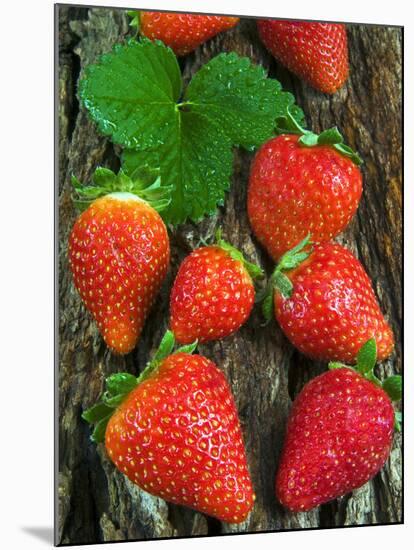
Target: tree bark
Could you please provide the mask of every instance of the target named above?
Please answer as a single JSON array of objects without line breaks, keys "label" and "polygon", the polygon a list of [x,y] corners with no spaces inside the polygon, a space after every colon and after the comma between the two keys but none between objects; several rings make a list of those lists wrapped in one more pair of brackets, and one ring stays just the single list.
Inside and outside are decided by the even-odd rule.
[{"label": "tree bark", "polygon": [[[244,524],[232,526],[185,508],[169,504],[140,490],[117,471],[107,457],[104,448],[90,443],[90,429],[81,419],[82,411],[96,401],[102,391],[104,379],[111,373],[124,370],[138,375],[167,328],[169,291],[180,262],[203,239],[213,235],[217,226],[222,226],[224,237],[242,250],[248,258],[259,262],[270,275],[273,263],[252,236],[246,213],[246,188],[252,154],[239,150],[235,152],[233,183],[225,205],[216,215],[200,223],[181,226],[171,234],[172,257],[171,268],[135,351],[124,357],[114,356],[106,347],[73,285],[67,258],[68,237],[77,214],[71,202],[70,175],[75,174],[82,181],[89,181],[96,166],[101,165],[118,170],[119,162],[112,143],[100,136],[76,97],[76,85],[84,67],[131,34],[125,12],[120,10],[79,8],[60,5],[59,10],[59,133],[59,182],[59,369],[58,544],[70,544],[182,536],[402,522],[402,473],[401,436],[396,434],[391,455],[384,468],[372,481],[353,493],[308,513],[291,514],[279,505],[274,494],[274,479],[291,402],[306,382],[326,369],[326,365],[308,360],[291,347],[274,320],[266,327],[261,327],[262,318],[257,308],[239,332],[225,340],[200,346],[200,352],[213,360],[226,373],[239,410],[251,473],[257,499],[253,512]],[[379,301],[396,335],[396,353],[378,369],[381,376],[401,372],[402,296],[402,187],[401,70],[402,29],[362,25],[348,25],[350,61],[350,76],[345,86],[332,97],[315,91],[276,63],[259,41],[254,20],[244,18],[238,27],[211,40],[180,61],[186,82],[202,64],[221,51],[235,51],[261,64],[288,89],[292,91],[305,113],[308,127],[318,131],[337,125],[350,145],[363,157],[364,194],[357,214],[348,228],[338,239],[358,256],[372,278]]]}]

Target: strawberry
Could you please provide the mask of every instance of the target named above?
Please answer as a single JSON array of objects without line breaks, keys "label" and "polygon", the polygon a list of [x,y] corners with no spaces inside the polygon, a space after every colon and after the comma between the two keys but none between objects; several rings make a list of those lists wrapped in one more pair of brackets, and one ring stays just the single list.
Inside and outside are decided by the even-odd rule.
[{"label": "strawberry", "polygon": [[174,335],[168,331],[161,343],[159,351],[138,379],[125,373],[112,375],[107,381],[108,392],[104,393],[102,401],[84,413],[82,418],[96,425],[92,438],[96,441],[105,440],[105,446],[109,456],[117,468],[142,489],[173,503],[187,506],[230,523],[239,523],[245,520],[252,507],[255,498],[248,470],[240,425],[234,400],[224,375],[213,362],[199,355],[190,355],[196,345],[186,346],[173,353]]},{"label": "strawberry", "polygon": [[314,359],[329,361],[340,361],[355,363],[359,349],[369,338],[375,338],[378,349],[378,360],[384,360],[391,354],[394,344],[393,334],[381,311],[373,290],[371,281],[361,264],[350,251],[336,243],[329,242],[317,245],[308,252],[309,237],[296,247],[282,257],[271,278],[271,287],[275,290],[266,297],[264,309],[267,317],[271,315],[271,304],[273,299],[275,316],[283,331],[295,347],[308,356]]},{"label": "strawberry", "polygon": [[348,76],[349,69],[346,28],[344,24],[338,24],[315,22],[267,20],[258,20],[258,28],[260,37],[266,47],[279,62],[321,92],[332,94],[342,87]]},{"label": "strawberry", "polygon": [[[106,343],[114,351],[121,354],[130,352],[138,341],[147,314],[159,290],[168,268],[170,255],[169,240],[166,228],[156,209],[160,210],[169,203],[166,199],[160,199],[159,179],[148,188],[138,179],[133,181],[122,173],[116,175],[109,170],[101,168],[95,172],[94,179],[95,186],[82,187],[74,177],[73,182],[79,195],[87,199],[76,204],[89,205],[76,220],[69,239],[69,262],[74,278],[74,282],[87,309],[91,312]],[[111,192],[115,188],[125,192]]]},{"label": "strawberry", "polygon": [[237,331],[250,315],[254,303],[255,293],[252,278],[263,275],[261,269],[257,266],[246,261],[241,253],[229,244],[221,239],[221,233],[218,232],[216,245],[202,247],[192,252],[183,262],[180,267],[171,292],[170,303],[170,326],[178,342],[183,343],[189,343],[195,340],[202,342],[223,338]]},{"label": "strawberry", "polygon": [[157,39],[162,41],[174,51],[176,55],[181,56],[185,55],[194,50],[200,45],[217,34],[233,27],[239,22],[239,18],[235,17],[198,15],[182,13],[141,11],[139,14],[139,22],[137,21],[135,25],[140,27],[140,30],[143,35],[152,40]]},{"label": "strawberry", "polygon": [[382,385],[372,372],[375,362],[375,339],[366,343],[360,351],[356,370],[341,364],[331,364],[329,370],[307,383],[294,402],[289,416],[286,435],[276,479],[276,495],[280,502],[292,512],[306,511],[345,494],[363,485],[381,469],[389,456],[392,444],[394,426],[399,429],[398,413],[394,413],[392,401],[401,399],[401,376],[389,376]]},{"label": "strawberry", "polygon": [[361,161],[357,154],[343,143],[343,138],[336,128],[327,130],[318,135],[304,129],[297,124],[289,112],[286,118],[280,119],[280,124],[301,135],[284,133],[266,142],[257,153],[253,162],[250,175],[248,191],[248,216],[254,233],[259,241],[276,261],[286,252],[310,233],[314,243],[329,240],[343,231],[357,210],[362,192],[362,176],[358,165]]}]

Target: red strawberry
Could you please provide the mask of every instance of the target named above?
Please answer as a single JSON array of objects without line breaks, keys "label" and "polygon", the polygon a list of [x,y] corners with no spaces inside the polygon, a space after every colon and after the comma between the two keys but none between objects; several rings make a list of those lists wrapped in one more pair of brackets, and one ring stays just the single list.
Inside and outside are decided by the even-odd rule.
[{"label": "red strawberry", "polygon": [[202,247],[192,252],[183,262],[180,267],[171,292],[170,305],[170,326],[178,342],[187,343],[197,340],[201,342],[223,338],[237,331],[240,327],[248,319],[254,303],[255,293],[252,278],[262,275],[261,269],[245,260],[239,251],[221,239],[219,233],[217,245]]},{"label": "red strawberry", "polygon": [[367,357],[358,363],[357,371],[342,365],[331,365],[332,370],[326,372],[307,383],[293,404],[288,421],[286,437],[276,478],[276,496],[283,505],[294,512],[306,511],[347,493],[363,485],[382,468],[390,453],[394,428],[400,425],[394,418],[394,411],[391,401],[401,399],[401,376],[390,376],[382,385],[372,373],[372,352],[375,366],[375,340],[370,340],[360,352]]},{"label": "red strawberry", "polygon": [[[245,520],[252,507],[255,498],[247,466],[241,430],[236,407],[228,384],[222,372],[207,358],[189,353],[196,346],[187,346],[171,355],[175,337],[168,331],[155,358],[138,379],[126,374],[115,374],[107,380],[108,391],[102,401],[84,413],[83,417],[89,422],[98,423],[92,439],[99,440],[105,435],[105,446],[111,459],[119,470],[140,487],[150,493],[173,503],[184,505],[231,523],[239,523]],[[117,408],[108,421],[108,417],[113,411],[110,406]]]},{"label": "red strawberry", "polygon": [[315,88],[322,92],[332,94],[342,87],[348,76],[349,69],[346,28],[343,24],[313,22],[265,20],[259,20],[258,25],[259,35],[266,47],[278,61],[299,77],[305,80]]},{"label": "red strawberry", "polygon": [[[135,194],[114,192],[94,200],[76,221],[71,233],[69,243],[69,261],[75,284],[87,308],[92,314],[107,345],[115,351],[122,354],[130,352],[136,345],[143,327],[144,322],[168,269],[170,253],[167,230],[158,212],[147,202]],[[95,182],[99,184],[105,177],[108,183],[105,188],[95,187],[85,187],[83,192],[98,196],[112,186],[116,188],[121,179],[133,184],[125,175],[117,176],[107,169],[98,169],[95,175]],[[166,202],[162,200],[152,204],[159,208],[165,207]],[[75,182],[79,193],[83,193],[79,184]]]},{"label": "red strawberry", "polygon": [[283,134],[272,139],[263,145],[256,155],[251,170],[248,191],[248,214],[251,226],[257,238],[275,260],[310,233],[314,243],[329,240],[343,231],[357,210],[362,191],[362,175],[357,165],[361,162],[358,156],[342,143],[342,137],[336,128],[323,132],[318,136],[299,127],[289,115],[288,124],[302,133],[301,137],[291,134]]},{"label": "red strawberry", "polygon": [[[391,354],[394,344],[393,334],[381,311],[373,290],[371,281],[361,264],[350,251],[338,244],[329,242],[318,245],[311,252],[303,251],[309,242],[306,238],[302,243],[283,256],[272,277],[272,284],[275,290],[273,299],[274,303],[275,316],[286,336],[304,354],[314,359],[355,363],[358,349],[370,338],[375,338],[378,349],[378,359],[383,360]],[[269,297],[265,304],[269,305]]]},{"label": "red strawberry", "polygon": [[140,22],[140,30],[143,35],[150,39],[156,39],[160,40],[170,47],[179,57],[187,54],[195,49],[204,42],[221,32],[229,29],[235,26],[240,19],[236,17],[216,16],[199,15],[182,13],[141,11],[139,16]]}]

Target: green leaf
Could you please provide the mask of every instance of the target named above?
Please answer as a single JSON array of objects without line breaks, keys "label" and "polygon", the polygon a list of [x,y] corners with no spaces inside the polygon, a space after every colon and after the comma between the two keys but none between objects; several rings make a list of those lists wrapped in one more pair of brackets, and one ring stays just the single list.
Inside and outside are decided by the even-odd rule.
[{"label": "green leaf", "polygon": [[162,144],[170,130],[170,125],[176,111],[176,103],[181,93],[182,81],[177,59],[171,50],[158,41],[141,40],[140,42],[131,39],[126,45],[116,45],[112,53],[102,56],[98,64],[88,66],[79,86],[80,99],[89,112],[102,134],[111,137],[112,141],[125,147],[146,149]]},{"label": "green leaf", "polygon": [[161,341],[159,347],[152,360],[158,362],[162,360],[171,354],[175,344],[175,337],[171,330],[167,330]]},{"label": "green leaf", "polygon": [[340,362],[336,362],[332,361],[333,362],[329,362],[328,367],[331,371],[332,370],[343,368],[351,368],[346,365]]},{"label": "green leaf", "polygon": [[342,143],[338,143],[333,146],[333,147],[344,156],[348,157],[349,158],[358,166],[359,166],[363,163],[362,159],[357,152],[353,151],[354,150],[350,147]]},{"label": "green leaf", "polygon": [[[288,92],[282,92],[281,85],[277,80],[267,78],[263,67],[253,64],[247,57],[239,57],[235,52],[219,54],[200,69],[193,78],[185,95],[185,99],[189,104],[192,112],[200,113],[216,121],[219,125],[230,138],[233,144],[252,149],[270,138],[274,133],[276,118],[285,113],[288,107],[294,104],[294,96]],[[303,113],[297,108],[295,114],[299,121],[303,121]]]},{"label": "green leaf", "polygon": [[337,127],[333,127],[322,132],[318,137],[318,145],[331,144],[343,143],[343,138]]},{"label": "green leaf", "polygon": [[298,139],[299,143],[304,146],[309,147],[313,147],[317,145],[318,143],[318,136],[315,134],[310,132],[305,134]]},{"label": "green leaf", "polygon": [[280,292],[284,298],[290,298],[292,294],[293,289],[293,285],[289,278],[284,274],[280,271],[276,270],[272,276],[272,280],[274,288]]},{"label": "green leaf", "polygon": [[364,376],[368,375],[373,372],[376,362],[377,352],[377,348],[375,338],[370,338],[361,348],[358,353],[357,358],[357,371]]},{"label": "green leaf", "polygon": [[196,349],[198,344],[198,340],[197,340],[190,344],[184,345],[180,347],[174,352],[175,354],[179,353],[183,353],[192,354],[195,350]]},{"label": "green leaf", "polygon": [[[229,189],[233,160],[232,143],[215,122],[202,115],[188,111],[179,112],[177,111],[171,128],[171,133],[163,147],[159,149],[159,160],[162,182],[172,186],[171,201],[169,206],[163,213],[163,218],[167,223],[178,224],[190,219],[197,222],[206,215],[211,215],[216,211],[217,205],[224,205],[225,193]],[[139,164],[141,157],[141,151],[137,155],[132,151],[128,151],[123,158],[128,163],[123,165],[124,170],[128,170],[134,167],[135,161]]]},{"label": "green leaf", "polygon": [[112,375],[106,379],[106,387],[109,394],[113,396],[121,394],[129,393],[137,384],[137,378],[129,373],[117,373]]},{"label": "green leaf", "polygon": [[82,413],[82,418],[87,422],[92,424],[97,422],[101,419],[107,416],[113,412],[111,408],[102,402],[99,402],[94,405]]},{"label": "green leaf", "polygon": [[243,253],[239,250],[226,241],[222,239],[221,234],[221,229],[218,229],[216,233],[216,239],[217,245],[229,254],[231,258],[243,264],[244,267],[252,278],[253,279],[264,276],[263,270],[257,265],[251,262],[247,261],[244,257]]},{"label": "green leaf", "polygon": [[402,377],[399,375],[394,375],[389,377],[383,382],[382,387],[388,395],[392,401],[397,401],[401,400],[402,394]]},{"label": "green leaf", "polygon": [[102,419],[96,424],[92,434],[91,439],[93,442],[98,443],[103,442],[105,438],[105,434],[108,422],[113,412],[112,408],[111,413],[111,414],[106,417]]},{"label": "green leaf", "polygon": [[266,78],[264,69],[233,53],[219,55],[204,66],[193,78],[181,101],[182,81],[177,60],[172,51],[160,42],[141,39],[116,46],[113,52],[102,57],[99,62],[86,70],[79,89],[81,101],[98,125],[100,131],[129,151],[123,153],[122,163],[123,171],[133,178],[133,171],[146,160],[150,162],[149,166],[159,168],[162,186],[172,186],[172,201],[163,213],[164,221],[175,224],[190,220],[196,221],[215,212],[218,205],[222,205],[230,185],[233,165],[232,147],[239,144],[249,149],[259,146],[274,133],[277,117],[288,111],[299,121],[303,121],[303,113],[293,102],[293,95],[282,91],[278,81]]},{"label": "green leaf", "polygon": [[103,403],[112,409],[116,408],[123,402],[125,398],[128,394],[126,393],[120,393],[116,395],[112,396],[107,392],[105,392],[102,397],[102,399]]},{"label": "green leaf", "polygon": [[137,10],[127,10],[127,16],[131,18],[131,20],[129,24],[130,27],[135,28],[138,33],[140,26],[140,12]]}]

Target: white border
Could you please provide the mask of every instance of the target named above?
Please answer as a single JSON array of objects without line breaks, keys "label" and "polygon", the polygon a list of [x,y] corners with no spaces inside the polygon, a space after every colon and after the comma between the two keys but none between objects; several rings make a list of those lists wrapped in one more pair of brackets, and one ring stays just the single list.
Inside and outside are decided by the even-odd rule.
[{"label": "white border", "polygon": [[[0,258],[1,364],[1,512],[2,527],[0,542],[3,548],[43,548],[51,545],[41,539],[39,533],[52,526],[53,418],[53,213],[53,3],[49,0],[23,0],[4,3],[1,16],[1,106],[0,131],[2,164],[0,173],[1,199],[0,232],[2,245]],[[413,151],[413,110],[412,106],[413,86],[414,19],[409,9],[410,3],[402,0],[390,2],[351,0],[344,2],[297,0],[293,2],[280,2],[236,0],[158,0],[149,2],[91,0],[82,4],[246,14],[405,25],[405,119],[406,151]],[[412,404],[414,359],[406,344],[405,362],[406,416],[408,423],[405,428],[406,462],[405,526],[398,526],[255,535],[206,539],[192,539],[149,542],[148,548],[203,548],[210,546],[229,549],[261,544],[267,547],[290,545],[308,549],[347,548],[354,544],[363,547],[390,548],[396,545],[405,548],[409,535],[413,540],[414,475],[412,467],[414,442]],[[414,227],[409,208],[414,204],[412,153],[405,156],[405,200],[406,206],[405,281],[414,281],[412,234]],[[413,325],[414,301],[410,283],[405,286],[405,341],[409,341]],[[116,543],[108,548],[136,548],[141,543],[130,543],[130,547]]]}]

